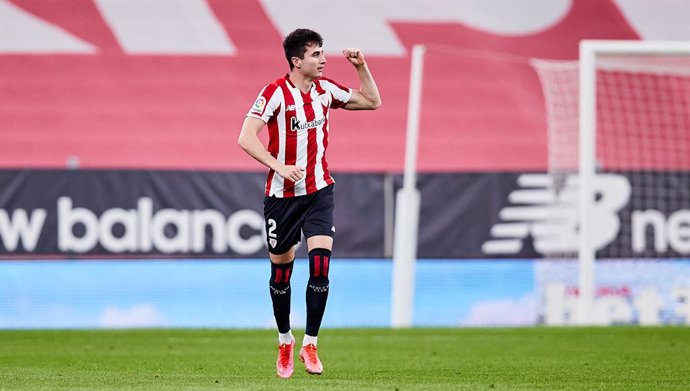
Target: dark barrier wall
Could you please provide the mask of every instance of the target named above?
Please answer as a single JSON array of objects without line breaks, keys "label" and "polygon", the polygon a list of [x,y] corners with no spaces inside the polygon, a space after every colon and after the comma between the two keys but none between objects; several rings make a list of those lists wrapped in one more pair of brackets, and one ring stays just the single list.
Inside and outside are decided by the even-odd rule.
[{"label": "dark barrier wall", "polygon": [[[5,256],[51,256],[82,257],[105,256],[166,256],[259,257],[266,255],[262,210],[265,175],[258,173],[235,173],[172,171],[12,170],[0,171],[0,252]],[[382,175],[339,175],[336,184],[336,224],[339,255],[345,257],[383,257],[384,212]]]},{"label": "dark barrier wall", "polygon": [[[0,257],[9,258],[176,257],[266,257],[262,210],[264,173],[242,173],[175,171],[66,170],[0,170]],[[541,173],[421,174],[418,183],[422,198],[419,233],[418,256],[424,258],[537,258],[547,255],[572,256],[577,248],[577,189],[575,176],[557,178]],[[687,173],[645,173],[599,174],[594,182],[594,241],[602,257],[682,257],[690,254],[690,181]],[[336,174],[336,252],[339,257],[362,258],[392,257],[394,195],[403,180],[399,175],[371,174]],[[304,257],[305,249],[302,245],[297,254]]]}]

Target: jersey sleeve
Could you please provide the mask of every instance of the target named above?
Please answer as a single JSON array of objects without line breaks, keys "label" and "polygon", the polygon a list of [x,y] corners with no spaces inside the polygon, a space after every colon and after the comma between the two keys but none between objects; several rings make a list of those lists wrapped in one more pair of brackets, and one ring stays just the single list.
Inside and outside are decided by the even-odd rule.
[{"label": "jersey sleeve", "polygon": [[322,78],[321,80],[323,88],[329,92],[333,96],[331,107],[335,109],[343,107],[347,103],[348,103],[352,95],[352,89],[345,87],[334,81],[326,78]]},{"label": "jersey sleeve", "polygon": [[261,92],[246,116],[257,118],[262,120],[266,123],[268,123],[270,119],[274,114],[280,105],[279,92],[280,90],[276,84],[268,84]]}]

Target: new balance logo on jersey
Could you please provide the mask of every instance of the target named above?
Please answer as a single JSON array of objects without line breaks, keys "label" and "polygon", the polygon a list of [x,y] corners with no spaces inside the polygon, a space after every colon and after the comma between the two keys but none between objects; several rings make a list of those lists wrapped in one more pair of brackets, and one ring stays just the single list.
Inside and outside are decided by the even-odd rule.
[{"label": "new balance logo on jersey", "polygon": [[325,117],[304,123],[302,123],[295,117],[291,117],[291,130],[294,131],[315,128],[320,126],[325,123]]},{"label": "new balance logo on jersey", "polygon": [[[528,235],[532,238],[535,250],[541,254],[556,253],[571,253],[576,251],[578,242],[577,175],[568,176],[559,186],[549,174],[524,174],[517,178],[520,188],[511,192],[508,197],[510,204],[499,211],[500,222],[491,227],[491,238],[482,244],[483,254],[517,254],[522,250]],[[595,249],[600,249],[611,243],[618,235],[620,227],[620,219],[617,213],[630,201],[631,185],[627,178],[621,175],[609,174],[598,174],[593,183],[596,199],[593,205],[593,237]]]}]

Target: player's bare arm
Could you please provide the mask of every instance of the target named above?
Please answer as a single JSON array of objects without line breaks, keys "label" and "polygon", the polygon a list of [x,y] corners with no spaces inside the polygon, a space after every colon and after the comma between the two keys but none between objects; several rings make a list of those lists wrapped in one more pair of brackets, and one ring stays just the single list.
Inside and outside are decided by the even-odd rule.
[{"label": "player's bare arm", "polygon": [[282,177],[289,180],[296,182],[302,179],[304,175],[304,168],[292,165],[284,165],[272,156],[269,151],[265,148],[258,135],[265,124],[261,119],[247,116],[245,119],[240,134],[238,142],[239,146],[255,159],[267,167],[272,169]]},{"label": "player's bare arm", "polygon": [[345,109],[352,110],[374,110],[381,106],[381,98],[378,88],[368,67],[364,56],[361,50],[356,48],[349,48],[342,51],[346,59],[356,68],[360,82],[360,90],[352,90],[352,95],[349,102],[344,107]]}]

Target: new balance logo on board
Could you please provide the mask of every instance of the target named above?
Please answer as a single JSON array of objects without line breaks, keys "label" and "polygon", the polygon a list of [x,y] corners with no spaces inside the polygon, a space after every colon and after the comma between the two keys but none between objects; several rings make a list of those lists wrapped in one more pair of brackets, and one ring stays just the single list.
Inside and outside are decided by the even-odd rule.
[{"label": "new balance logo on board", "polygon": [[[522,174],[518,179],[519,188],[511,192],[508,197],[509,205],[501,209],[499,213],[500,221],[491,227],[491,239],[484,242],[481,249],[484,254],[517,254],[522,250],[528,236],[532,238],[535,251],[542,254],[557,253],[574,253],[577,249],[578,222],[577,195],[577,175],[568,176],[558,184],[550,174]],[[629,181],[624,175],[610,174],[598,174],[592,183],[597,196],[593,206],[594,247],[599,250],[611,243],[618,235],[620,228],[620,219],[617,213],[628,204],[631,194],[631,186]]]}]

